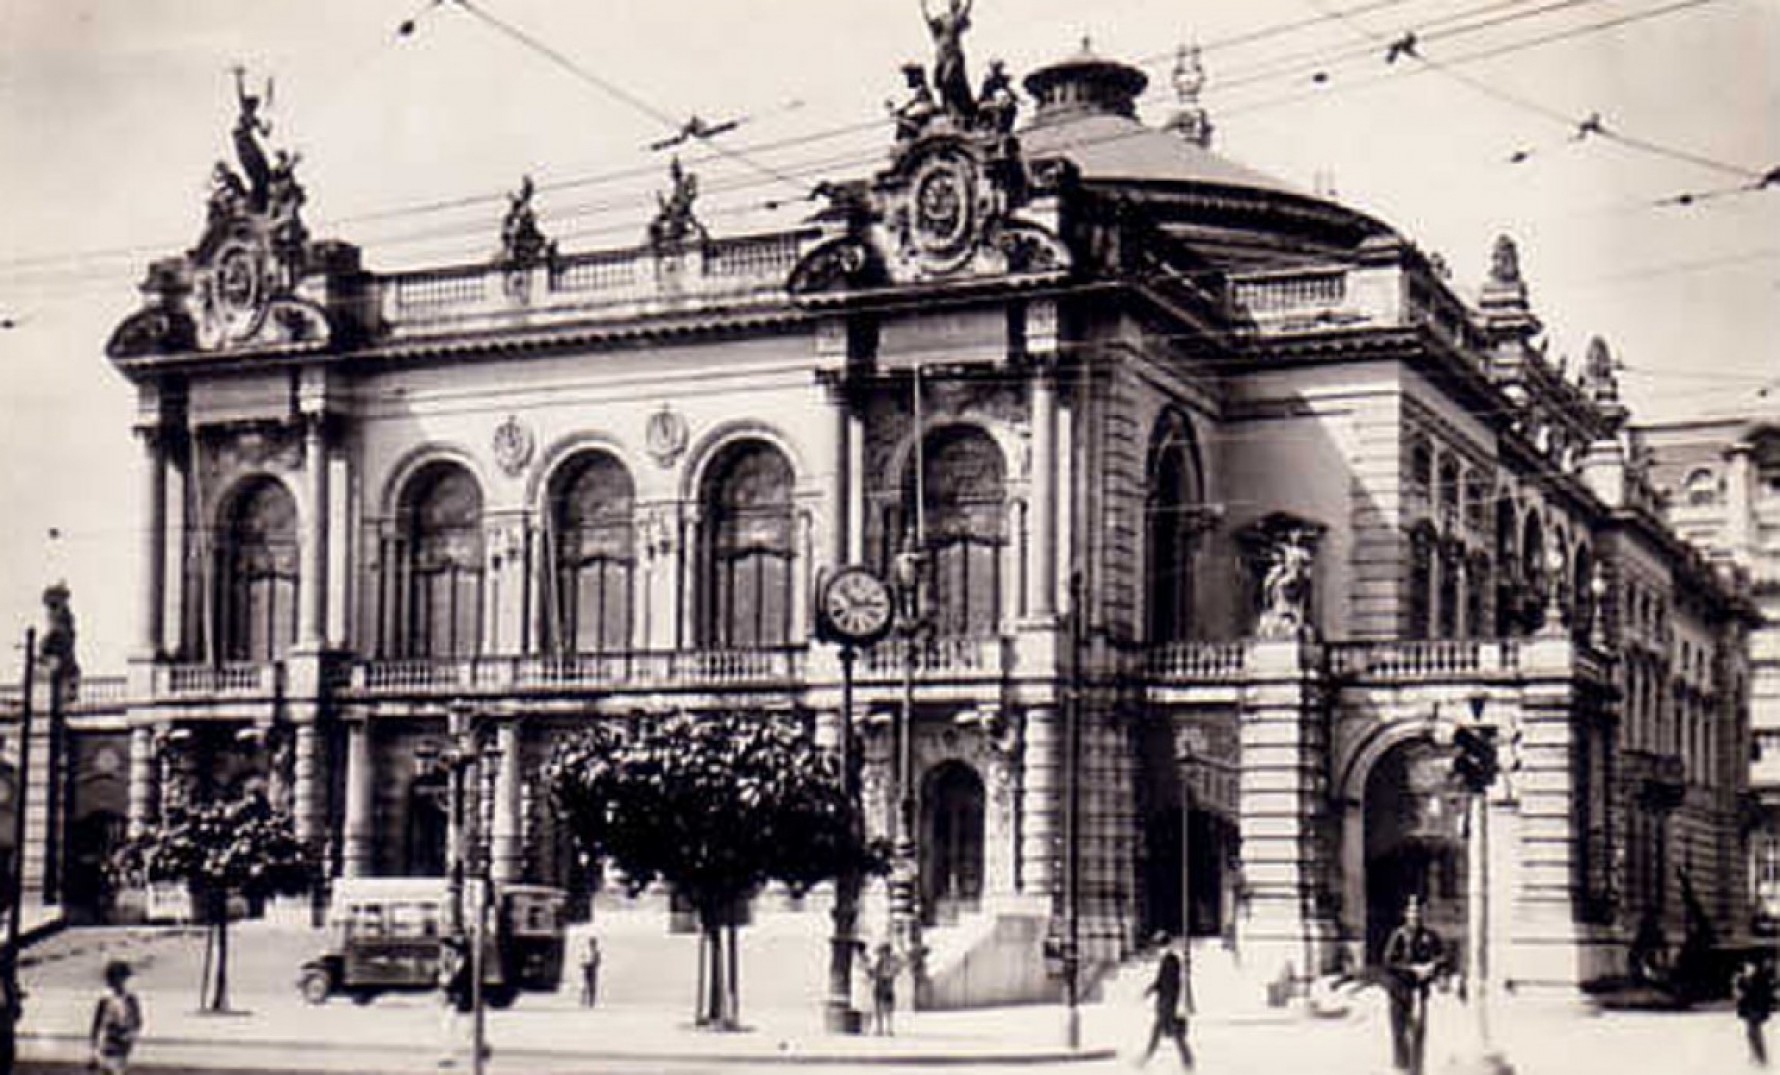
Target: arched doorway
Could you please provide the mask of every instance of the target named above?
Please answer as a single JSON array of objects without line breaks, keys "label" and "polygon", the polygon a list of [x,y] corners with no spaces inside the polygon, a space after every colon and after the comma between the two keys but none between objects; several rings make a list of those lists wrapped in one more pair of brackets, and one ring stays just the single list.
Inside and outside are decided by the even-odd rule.
[{"label": "arched doorway", "polygon": [[922,904],[928,924],[954,922],[960,914],[976,911],[982,894],[984,871],[984,820],[985,798],[983,781],[971,767],[959,761],[947,761],[932,769],[924,782],[922,801]]},{"label": "arched doorway", "polygon": [[1441,936],[1451,952],[1461,951],[1464,920],[1464,851],[1461,824],[1463,803],[1449,783],[1450,757],[1427,739],[1414,739],[1394,747],[1378,760],[1367,777],[1364,796],[1366,931],[1367,957],[1376,962],[1391,930],[1400,922],[1405,904],[1412,894],[1423,902],[1425,922]]}]

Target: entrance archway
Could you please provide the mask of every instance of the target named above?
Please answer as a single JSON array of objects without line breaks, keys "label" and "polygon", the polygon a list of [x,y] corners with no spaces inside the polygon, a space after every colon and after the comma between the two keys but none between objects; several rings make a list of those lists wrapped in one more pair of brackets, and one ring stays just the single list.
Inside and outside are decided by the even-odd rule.
[{"label": "entrance archway", "polygon": [[1449,785],[1450,756],[1425,738],[1401,743],[1380,757],[1367,776],[1364,795],[1366,934],[1367,960],[1376,961],[1391,930],[1400,922],[1406,901],[1413,895],[1423,901],[1425,922],[1441,936],[1450,951],[1462,951],[1465,885],[1461,803]]},{"label": "entrance archway", "polygon": [[928,924],[954,922],[960,914],[976,911],[982,894],[984,871],[984,784],[973,768],[959,761],[947,761],[934,768],[926,778],[922,798],[922,904]]},{"label": "entrance archway", "polygon": [[429,772],[416,777],[411,783],[408,800],[407,843],[408,872],[411,876],[428,877],[445,877],[447,870],[447,849],[449,834],[449,784],[444,772]]}]

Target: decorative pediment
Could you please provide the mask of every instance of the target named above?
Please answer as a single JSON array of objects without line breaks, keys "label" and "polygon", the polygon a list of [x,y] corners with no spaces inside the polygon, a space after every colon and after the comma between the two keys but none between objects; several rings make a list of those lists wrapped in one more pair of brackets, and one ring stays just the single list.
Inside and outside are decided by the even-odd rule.
[{"label": "decorative pediment", "polygon": [[235,70],[239,113],[232,137],[240,170],[221,160],[213,166],[204,230],[197,244],[183,256],[155,263],[142,287],[146,307],[122,322],[107,345],[112,358],[328,341],[333,335],[329,318],[321,306],[294,293],[311,264],[317,247],[340,244],[312,244],[300,214],[307,195],[294,174],[300,157],[280,148],[269,157],[262,141],[272,128],[261,114],[262,103],[271,100],[270,82],[262,95],[248,92],[243,71]]},{"label": "decorative pediment", "polygon": [[969,92],[960,37],[968,22],[969,5],[954,3],[928,20],[937,47],[932,80],[918,63],[904,66],[909,98],[892,109],[896,132],[888,166],[868,183],[822,184],[816,192],[828,202],[818,217],[832,232],[805,255],[788,280],[793,295],[833,294],[878,288],[1068,271],[1073,261],[1057,230],[1057,195],[1074,174],[1061,158],[1028,162],[1013,131],[1018,106],[1002,63],[995,60],[975,97]]}]

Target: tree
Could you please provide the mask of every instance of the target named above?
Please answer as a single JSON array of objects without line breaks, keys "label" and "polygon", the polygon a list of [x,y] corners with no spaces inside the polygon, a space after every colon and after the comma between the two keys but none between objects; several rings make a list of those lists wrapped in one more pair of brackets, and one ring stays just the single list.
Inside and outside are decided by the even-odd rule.
[{"label": "tree", "polygon": [[[557,745],[543,773],[557,808],[586,853],[607,858],[623,872],[632,894],[661,879],[692,907],[699,921],[704,989],[696,1016],[699,1025],[733,1030],[738,1012],[733,939],[738,907],[764,883],[779,880],[797,894],[847,871],[882,872],[886,859],[881,846],[864,841],[845,792],[837,759],[818,749],[798,724],[780,717],[735,714],[711,717],[673,716],[626,733],[610,725],[599,725]],[[723,939],[727,928],[732,945],[726,962]]]},{"label": "tree", "polygon": [[235,799],[169,808],[158,824],[116,848],[112,864],[113,874],[128,883],[173,882],[185,884],[209,929],[200,1004],[201,1011],[228,1011],[228,901],[233,894],[255,899],[272,893],[300,891],[312,878],[311,860],[304,846],[297,840],[289,813],[272,806],[263,794],[250,793]]}]

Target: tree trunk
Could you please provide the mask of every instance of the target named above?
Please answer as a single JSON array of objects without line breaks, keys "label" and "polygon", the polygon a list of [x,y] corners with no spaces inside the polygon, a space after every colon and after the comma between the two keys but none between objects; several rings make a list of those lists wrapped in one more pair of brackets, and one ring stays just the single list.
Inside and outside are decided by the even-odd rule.
[{"label": "tree trunk", "polygon": [[228,983],[229,948],[229,927],[227,902],[225,897],[220,903],[217,925],[217,945],[216,984],[214,1011],[225,1012],[229,1010]]},{"label": "tree trunk", "polygon": [[727,1008],[725,1014],[727,1024],[730,1029],[740,1028],[739,1005],[739,977],[738,928],[732,920],[727,927],[728,950],[727,955]]}]

